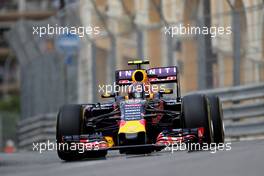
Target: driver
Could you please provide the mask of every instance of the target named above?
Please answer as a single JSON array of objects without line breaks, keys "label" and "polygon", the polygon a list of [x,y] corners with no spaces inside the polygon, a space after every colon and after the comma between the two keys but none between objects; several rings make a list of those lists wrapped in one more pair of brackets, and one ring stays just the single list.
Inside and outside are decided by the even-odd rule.
[{"label": "driver", "polygon": [[130,85],[128,93],[129,99],[143,99],[145,96],[145,92],[143,83],[139,82],[137,82]]}]

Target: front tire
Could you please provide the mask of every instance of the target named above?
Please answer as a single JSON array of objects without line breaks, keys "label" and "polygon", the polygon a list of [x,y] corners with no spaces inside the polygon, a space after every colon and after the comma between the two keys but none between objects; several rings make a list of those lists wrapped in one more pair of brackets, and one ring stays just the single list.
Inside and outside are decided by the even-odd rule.
[{"label": "front tire", "polygon": [[[80,105],[64,105],[60,110],[57,117],[56,136],[57,144],[59,147],[61,143],[62,145],[62,136],[80,135],[81,133],[81,126],[82,116],[81,114],[82,110],[82,106]],[[64,150],[58,147],[57,152],[58,155],[60,159],[67,161],[79,160],[82,158],[78,151]]]},{"label": "front tire", "polygon": [[[58,114],[57,120],[57,124],[56,137],[58,146],[59,146],[61,142],[62,145],[62,136],[64,136],[81,135],[83,130],[83,124],[82,105],[64,105],[60,110]],[[79,151],[77,150],[62,150],[58,147],[57,153],[60,159],[67,161],[71,161],[80,160],[86,158],[98,158],[105,157],[107,153],[107,150],[98,150],[87,151],[83,153],[79,153]]]},{"label": "front tire", "polygon": [[206,96],[201,94],[191,94],[193,95],[188,95],[183,97],[183,119],[185,128],[195,128],[204,127],[205,131],[205,142],[209,144],[213,142],[213,133],[212,122],[211,117],[209,103],[208,105],[208,100]]}]

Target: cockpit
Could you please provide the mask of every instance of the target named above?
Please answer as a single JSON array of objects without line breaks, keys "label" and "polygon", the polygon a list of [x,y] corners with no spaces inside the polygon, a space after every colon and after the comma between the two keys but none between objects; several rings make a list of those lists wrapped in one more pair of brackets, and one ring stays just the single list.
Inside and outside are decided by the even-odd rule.
[{"label": "cockpit", "polygon": [[128,94],[128,98],[131,99],[144,99],[145,97],[145,89],[144,84],[140,82],[138,82],[131,84],[129,87]]}]

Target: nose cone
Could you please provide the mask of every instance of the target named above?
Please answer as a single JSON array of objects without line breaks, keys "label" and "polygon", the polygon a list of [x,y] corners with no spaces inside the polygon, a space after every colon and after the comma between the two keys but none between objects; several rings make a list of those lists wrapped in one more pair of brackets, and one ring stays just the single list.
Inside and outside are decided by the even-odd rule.
[{"label": "nose cone", "polygon": [[129,134],[142,132],[146,132],[145,126],[145,122],[144,124],[141,120],[136,120],[132,121],[127,121],[122,123],[122,126],[120,122],[119,131],[118,133],[120,134],[121,133],[125,133],[125,134],[129,133]]},{"label": "nose cone", "polygon": [[138,133],[126,133],[125,135],[126,139],[132,140],[130,139],[136,139],[138,135]]}]

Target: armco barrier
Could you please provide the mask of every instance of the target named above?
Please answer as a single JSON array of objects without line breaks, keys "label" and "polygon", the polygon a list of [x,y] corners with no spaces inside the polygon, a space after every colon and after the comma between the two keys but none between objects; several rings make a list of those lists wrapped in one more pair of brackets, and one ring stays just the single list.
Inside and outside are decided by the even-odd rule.
[{"label": "armco barrier", "polygon": [[[245,137],[254,137],[264,135],[264,83],[259,84],[242,86],[227,88],[210,90],[200,91],[197,93],[211,94],[219,96],[223,106],[225,129],[226,137],[233,139],[239,139]],[[33,117],[19,122],[18,127],[18,144],[19,148],[24,149],[32,149],[32,142],[44,142],[48,140],[55,141],[56,123],[56,112],[51,114],[45,114]]]},{"label": "armco barrier", "polygon": [[226,135],[227,138],[235,139],[239,139],[245,137],[253,137],[260,136],[264,135],[264,83],[260,83],[262,84],[248,85],[240,86],[228,88],[216,89],[210,90],[200,91],[200,93],[211,94],[219,96],[223,106],[224,122],[225,123]]},{"label": "armco barrier", "polygon": [[40,142],[45,142],[48,140],[55,142],[56,124],[56,115],[55,113],[53,114],[45,114],[25,119],[25,120],[19,122],[18,125],[18,147],[21,149],[32,149],[33,145],[33,143]]}]

